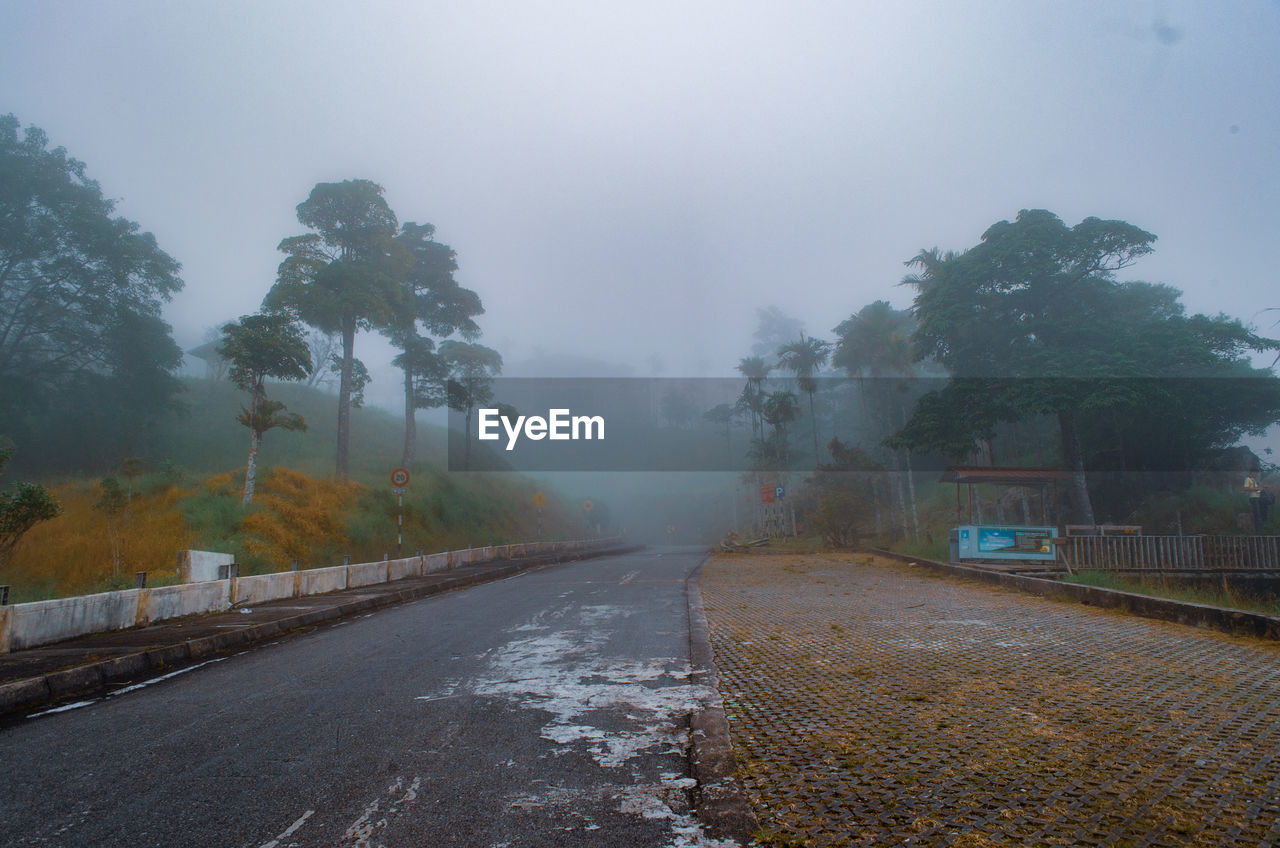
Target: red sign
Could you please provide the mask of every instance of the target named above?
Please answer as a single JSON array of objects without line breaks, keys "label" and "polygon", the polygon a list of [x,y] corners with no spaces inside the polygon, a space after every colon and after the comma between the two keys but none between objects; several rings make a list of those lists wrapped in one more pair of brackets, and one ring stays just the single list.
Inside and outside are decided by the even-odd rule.
[{"label": "red sign", "polygon": [[404,468],[398,468],[390,474],[390,480],[393,487],[400,488],[407,487],[410,479],[410,474],[408,470]]},{"label": "red sign", "polygon": [[770,485],[762,485],[760,488],[760,495],[761,503],[774,503],[775,501],[776,491],[774,486]]}]

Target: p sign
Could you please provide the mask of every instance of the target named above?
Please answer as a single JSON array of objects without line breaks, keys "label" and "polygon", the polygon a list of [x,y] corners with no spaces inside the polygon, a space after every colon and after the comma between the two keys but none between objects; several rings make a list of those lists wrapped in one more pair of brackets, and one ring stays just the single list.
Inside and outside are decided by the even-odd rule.
[{"label": "p sign", "polygon": [[410,475],[408,470],[404,468],[397,468],[390,474],[390,481],[393,487],[398,488],[405,488],[409,485]]}]

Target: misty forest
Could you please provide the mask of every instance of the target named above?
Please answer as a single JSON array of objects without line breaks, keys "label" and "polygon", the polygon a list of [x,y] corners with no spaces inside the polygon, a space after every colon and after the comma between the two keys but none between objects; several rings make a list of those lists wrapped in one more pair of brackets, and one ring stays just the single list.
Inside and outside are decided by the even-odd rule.
[{"label": "misty forest", "polygon": [[[127,585],[135,571],[162,570],[181,548],[229,550],[248,568],[267,571],[351,555],[375,558],[397,545],[386,473],[400,465],[415,475],[406,510],[409,550],[515,541],[540,535],[626,532],[674,542],[791,535],[819,545],[881,545],[941,554],[958,509],[938,473],[949,465],[1056,467],[1068,475],[1055,493],[977,486],[967,508],[998,522],[1137,525],[1188,532],[1235,533],[1243,510],[1240,475],[1273,467],[1236,441],[1280,419],[1280,382],[1265,363],[1280,343],[1228,314],[1190,314],[1171,286],[1128,278],[1157,247],[1157,236],[1132,222],[1090,217],[1071,225],[1048,210],[1027,209],[989,227],[975,244],[923,249],[904,259],[905,275],[883,285],[908,289],[911,305],[830,303],[829,331],[813,335],[781,305],[759,306],[750,347],[733,367],[739,379],[653,379],[641,406],[613,419],[634,444],[657,446],[663,465],[612,455],[628,471],[685,472],[679,498],[639,472],[629,492],[615,480],[596,480],[592,515],[573,502],[582,482],[521,468],[520,459],[475,439],[474,409],[497,402],[505,419],[536,402],[538,383],[504,397],[503,355],[481,343],[482,295],[460,283],[460,260],[431,223],[401,221],[378,182],[360,178],[317,184],[295,209],[300,232],[280,234],[278,277],[264,283],[260,310],[210,328],[205,342],[185,353],[205,371],[188,370],[162,309],[184,285],[180,264],[138,223],[122,218],[86,164],[10,114],[0,127],[5,229],[0,234],[0,420],[8,480],[3,499],[3,579],[29,598]],[[400,415],[361,404],[372,375],[355,348],[377,335],[391,345],[404,401]],[[528,501],[541,486],[554,496],[545,516]],[[780,486],[788,495],[765,503],[757,493]],[[453,409],[454,433],[430,410]]]}]

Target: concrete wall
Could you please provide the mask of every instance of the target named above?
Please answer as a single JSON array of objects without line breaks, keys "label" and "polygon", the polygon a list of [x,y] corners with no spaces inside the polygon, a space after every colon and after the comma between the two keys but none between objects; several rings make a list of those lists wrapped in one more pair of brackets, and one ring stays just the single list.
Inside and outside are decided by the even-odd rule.
[{"label": "concrete wall", "polygon": [[608,547],[617,543],[618,539],[523,544],[462,550],[394,560],[215,580],[207,580],[151,589],[135,589],[0,607],[0,653],[31,648],[93,633],[130,628],[186,615],[223,611],[228,608],[388,582],[479,562]]},{"label": "concrete wall", "polygon": [[178,552],[178,572],[179,580],[184,583],[217,580],[219,576],[219,566],[231,565],[234,561],[234,556],[230,554],[193,550],[187,550]]},{"label": "concrete wall", "polygon": [[230,605],[230,580],[215,580],[211,581],[141,590],[138,607],[137,624],[144,625],[171,618],[224,610]]},{"label": "concrete wall", "polygon": [[388,581],[388,563],[386,561],[348,565],[347,587],[350,588],[384,583]]},{"label": "concrete wall", "polygon": [[14,605],[9,610],[8,623],[8,650],[14,651],[46,644],[84,634],[132,627],[137,623],[139,590],[134,589]]},{"label": "concrete wall", "polygon": [[300,580],[298,595],[322,594],[347,588],[348,566],[329,567],[305,570],[298,572]]}]

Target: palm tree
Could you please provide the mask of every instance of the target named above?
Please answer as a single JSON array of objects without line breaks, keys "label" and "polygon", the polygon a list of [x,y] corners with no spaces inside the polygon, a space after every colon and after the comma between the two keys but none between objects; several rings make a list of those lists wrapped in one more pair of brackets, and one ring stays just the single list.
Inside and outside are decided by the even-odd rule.
[{"label": "palm tree", "polygon": [[736,369],[748,380],[740,404],[751,413],[753,436],[763,437],[763,424],[761,420],[761,405],[763,401],[762,384],[774,366],[761,356],[752,356],[741,359]]},{"label": "palm tree", "polygon": [[811,337],[807,338],[802,333],[799,340],[782,346],[778,350],[779,365],[791,371],[796,375],[800,388],[808,394],[813,441],[815,469],[819,463],[818,442],[816,432],[816,417],[814,413],[814,393],[817,386],[815,374],[828,360],[832,345],[828,342]]}]

